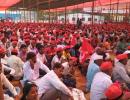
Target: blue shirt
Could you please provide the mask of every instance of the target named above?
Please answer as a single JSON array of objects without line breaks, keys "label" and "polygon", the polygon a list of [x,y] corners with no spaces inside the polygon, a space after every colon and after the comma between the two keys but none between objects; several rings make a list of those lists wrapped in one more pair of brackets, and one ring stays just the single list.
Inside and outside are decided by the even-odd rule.
[{"label": "blue shirt", "polygon": [[87,81],[87,89],[90,90],[93,79],[96,73],[100,71],[100,69],[98,65],[94,63],[92,63],[88,66],[87,77],[86,75]]}]

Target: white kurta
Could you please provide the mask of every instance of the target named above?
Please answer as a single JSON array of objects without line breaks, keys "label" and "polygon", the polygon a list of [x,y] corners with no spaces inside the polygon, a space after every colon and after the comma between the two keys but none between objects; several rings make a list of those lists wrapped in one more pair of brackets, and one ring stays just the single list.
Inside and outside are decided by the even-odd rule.
[{"label": "white kurta", "polygon": [[34,69],[31,68],[30,63],[29,61],[25,62],[23,66],[23,70],[24,74],[23,80],[25,83],[26,80],[33,81],[38,79],[39,77],[39,70],[40,68],[46,72],[47,73],[50,71],[48,67],[41,62],[37,60],[37,61],[34,66]]},{"label": "white kurta", "polygon": [[39,52],[37,55],[37,59],[40,60],[44,65],[47,61],[45,54],[42,54],[42,56]]},{"label": "white kurta", "polygon": [[106,98],[104,94],[106,90],[112,83],[111,77],[108,75],[102,72],[98,72],[95,76],[92,83],[90,93],[90,100],[100,100],[104,98]]},{"label": "white kurta", "polygon": [[39,79],[36,81],[35,82],[38,87],[38,94],[40,98],[44,92],[45,94],[46,91],[51,89],[52,88],[57,88],[55,89],[59,90],[64,93],[68,95],[72,95],[71,91],[67,88],[64,84],[58,77],[53,70],[51,71],[44,76],[40,79]]},{"label": "white kurta", "polygon": [[61,60],[57,57],[59,56],[55,55],[52,60],[51,62],[51,66],[53,70],[54,65],[56,62],[61,63]]},{"label": "white kurta", "polygon": [[23,76],[23,66],[24,62],[18,57],[14,55],[12,55],[8,58],[7,63],[8,65],[15,70],[15,72],[13,76],[15,77],[19,77]]},{"label": "white kurta", "polygon": [[2,84],[3,85],[8,89],[9,89],[9,90],[15,97],[17,94],[15,87],[11,84],[3,73],[1,73],[0,76],[1,76]]}]

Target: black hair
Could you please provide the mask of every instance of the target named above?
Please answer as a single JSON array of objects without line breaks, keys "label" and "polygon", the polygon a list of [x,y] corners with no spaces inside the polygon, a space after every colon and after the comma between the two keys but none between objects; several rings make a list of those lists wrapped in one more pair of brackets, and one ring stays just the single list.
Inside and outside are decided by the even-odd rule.
[{"label": "black hair", "polygon": [[20,49],[25,48],[27,48],[27,45],[26,44],[22,44],[20,47]]},{"label": "black hair", "polygon": [[11,52],[11,55],[16,55],[17,57],[18,53],[16,52]]},{"label": "black hair", "polygon": [[31,59],[35,57],[37,55],[33,52],[28,52],[27,54],[26,61]]},{"label": "black hair", "polygon": [[57,68],[55,69],[60,68],[62,67],[62,64],[57,62],[54,64],[54,65],[53,69]]},{"label": "black hair", "polygon": [[76,88],[76,80],[72,77],[74,76],[67,74],[69,75],[65,75],[62,77],[63,81],[64,84],[69,87]]},{"label": "black hair", "polygon": [[26,82],[25,82],[23,90],[23,94],[20,100],[28,100],[26,98],[30,91],[33,86],[37,86],[36,85],[28,81]]},{"label": "black hair", "polygon": [[36,43],[36,48],[39,50],[44,47],[41,43],[37,44]]}]

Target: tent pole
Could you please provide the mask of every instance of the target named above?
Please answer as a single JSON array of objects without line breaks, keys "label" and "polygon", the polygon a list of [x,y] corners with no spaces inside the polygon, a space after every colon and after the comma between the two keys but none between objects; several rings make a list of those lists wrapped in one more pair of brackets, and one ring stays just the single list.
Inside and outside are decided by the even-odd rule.
[{"label": "tent pole", "polygon": [[49,10],[49,29],[51,27],[50,24],[51,20],[50,22],[51,18],[50,13],[50,0],[48,0],[48,4]]},{"label": "tent pole", "polygon": [[112,5],[111,7],[112,3],[112,0],[110,0],[110,6],[109,17],[111,22],[111,13]]},{"label": "tent pole", "polygon": [[66,31],[66,27],[67,15],[67,0],[65,0],[65,29]]},{"label": "tent pole", "polygon": [[37,0],[37,12],[36,10],[37,14],[37,22],[39,22],[39,6],[38,8],[39,4],[39,0]]},{"label": "tent pole", "polygon": [[93,34],[94,24],[94,0],[93,0],[92,5],[92,32]]},{"label": "tent pole", "polygon": [[118,17],[119,5],[119,0],[117,2],[117,6],[116,17],[116,23],[118,21]]}]

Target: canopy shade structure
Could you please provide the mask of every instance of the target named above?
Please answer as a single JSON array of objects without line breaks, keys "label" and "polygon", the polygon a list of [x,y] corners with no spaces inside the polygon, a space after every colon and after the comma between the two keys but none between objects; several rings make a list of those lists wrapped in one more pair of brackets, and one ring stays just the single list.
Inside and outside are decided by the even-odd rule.
[{"label": "canopy shade structure", "polygon": [[[93,0],[16,0],[12,0],[13,1],[15,2],[15,6],[14,4],[11,8],[14,10],[19,8],[23,8],[23,7],[27,9],[31,9],[35,8],[34,9],[38,6],[38,9],[41,10],[48,10],[49,8],[51,9],[51,11],[55,9],[59,10],[60,11],[64,10],[65,5],[65,1],[67,5],[67,9],[72,10],[76,8],[74,7],[75,5],[79,7],[77,8],[85,8],[92,7],[92,4]],[[99,0],[94,0],[94,3],[95,7],[106,6],[112,4],[117,4],[118,2],[119,1],[120,4],[125,3],[129,3],[130,1],[130,0]],[[122,6],[118,6],[121,7],[118,9],[122,8]],[[6,0],[9,1],[11,2],[12,1],[10,0]],[[50,3],[50,7],[49,6],[49,1]],[[16,1],[17,1],[17,5],[16,2]],[[1,0],[3,1],[5,0]],[[18,2],[19,1],[21,2]]]},{"label": "canopy shade structure", "polygon": [[15,4],[19,2],[21,0],[0,0],[0,10],[4,10]]},{"label": "canopy shade structure", "polygon": [[[35,9],[37,6],[39,9],[40,10],[48,10],[49,8],[53,9],[56,8],[64,7],[65,6],[65,2],[67,2],[67,6],[70,6],[80,4],[85,2],[89,2],[93,0],[21,0],[20,2],[12,6],[13,11],[14,10],[18,8],[23,8],[23,7],[27,9]],[[50,3],[50,7],[49,6],[49,1]]]},{"label": "canopy shade structure", "polygon": [[[94,3],[95,8],[100,7],[104,8],[105,9],[110,9],[110,5],[112,5],[112,9],[116,9],[115,10],[117,9],[117,5],[118,1],[119,1],[119,8],[118,9],[125,9],[126,8],[126,4],[130,3],[130,0],[99,0],[95,0]],[[92,7],[92,0],[91,1],[91,2],[87,2],[80,4],[76,5],[78,9],[89,8],[91,8]],[[73,5],[74,6],[68,6],[67,9],[69,10],[73,10],[77,8]],[[59,7],[61,8],[57,8],[57,11],[64,11],[64,7]],[[55,10],[53,9],[49,10],[52,12]]]}]

